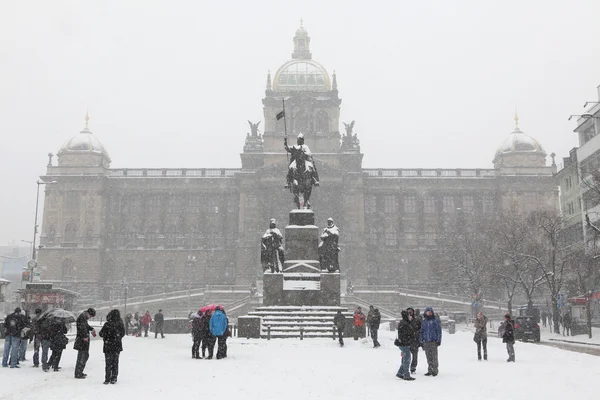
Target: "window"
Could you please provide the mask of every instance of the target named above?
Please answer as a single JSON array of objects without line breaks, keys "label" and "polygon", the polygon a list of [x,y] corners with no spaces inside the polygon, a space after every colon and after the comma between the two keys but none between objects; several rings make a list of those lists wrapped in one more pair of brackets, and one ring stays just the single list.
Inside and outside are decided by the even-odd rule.
[{"label": "window", "polygon": [[164,271],[165,279],[168,281],[174,281],[175,279],[175,264],[173,260],[169,260],[165,262]]},{"label": "window", "polygon": [[573,215],[574,213],[574,206],[573,202],[569,202],[567,206],[567,211],[568,215]]},{"label": "window", "polygon": [[320,135],[322,135],[326,134],[329,130],[329,118],[327,112],[323,111],[319,111],[316,116],[316,133]]},{"label": "window", "polygon": [[388,226],[385,231],[385,242],[386,246],[394,247],[397,246],[397,235],[396,228],[393,226]]},{"label": "window", "polygon": [[570,190],[572,187],[572,177],[570,176],[565,179],[565,187],[566,191]]},{"label": "window", "polygon": [[76,242],[77,238],[77,226],[72,222],[68,222],[65,228],[64,242],[68,242],[71,243]]},{"label": "window", "polygon": [[492,214],[494,209],[494,197],[491,195],[484,195],[482,199],[483,213],[486,214]]},{"label": "window", "polygon": [[416,200],[415,195],[405,195],[404,198],[404,212],[408,214],[416,213]]},{"label": "window", "polygon": [[423,199],[424,203],[424,213],[429,214],[434,214],[436,211],[435,197],[430,195],[425,195]]},{"label": "window", "polygon": [[424,240],[425,244],[431,246],[431,245],[435,245],[436,243],[437,236],[435,227],[429,226],[425,228],[424,236]]},{"label": "window", "polygon": [[155,195],[151,195],[153,196],[149,196],[146,200],[146,213],[150,215],[154,215],[158,213],[159,212],[160,204],[160,198]]},{"label": "window", "polygon": [[456,209],[454,196],[443,196],[443,213],[454,213]]},{"label": "window", "polygon": [[144,265],[143,276],[144,282],[148,282],[152,281],[156,279],[155,275],[156,271],[156,266],[154,261],[150,260],[148,260]]},{"label": "window", "polygon": [[367,233],[367,244],[371,246],[377,246],[378,244],[378,238],[377,231],[373,228],[369,228],[368,232]]},{"label": "window", "polygon": [[404,235],[404,239],[405,245],[410,246],[416,246],[417,244],[417,233],[415,227],[409,224],[406,228]]},{"label": "window", "polygon": [[148,231],[146,237],[146,243],[148,247],[154,247],[158,245],[158,241],[159,231],[157,226],[151,226]]},{"label": "window", "polygon": [[134,261],[130,259],[126,261],[124,274],[125,278],[126,278],[130,281],[136,276],[135,265]]},{"label": "window", "polygon": [[200,212],[201,199],[199,196],[195,195],[191,195],[188,200],[188,211],[193,214],[199,214]]},{"label": "window", "polygon": [[396,196],[391,195],[387,195],[385,196],[384,197],[384,211],[386,214],[390,214],[397,213],[397,201]]},{"label": "window", "polygon": [[63,261],[62,266],[62,279],[65,280],[69,280],[74,278],[74,267],[73,262],[72,260],[67,258]]},{"label": "window", "polygon": [[376,196],[372,195],[367,195],[365,198],[365,212],[368,213],[375,213],[376,211]]},{"label": "window", "polygon": [[463,202],[462,207],[463,205],[463,211],[468,213],[472,213],[474,210],[474,200],[472,196],[463,196]]}]

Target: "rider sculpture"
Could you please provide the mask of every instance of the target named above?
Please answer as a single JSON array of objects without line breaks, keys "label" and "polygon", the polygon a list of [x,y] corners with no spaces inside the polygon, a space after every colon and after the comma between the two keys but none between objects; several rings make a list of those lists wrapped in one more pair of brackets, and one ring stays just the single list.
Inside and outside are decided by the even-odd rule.
[{"label": "rider sculpture", "polygon": [[338,246],[339,238],[339,231],[332,218],[328,218],[326,227],[320,237],[322,241],[319,245],[319,259],[322,270],[326,269],[330,272],[334,272],[339,271],[339,265],[338,254],[340,250]]},{"label": "rider sculpture", "polygon": [[284,140],[284,147],[287,152],[291,153],[291,161],[288,168],[287,181],[285,188],[289,188],[294,193],[294,202],[298,208],[301,208],[299,194],[302,193],[304,198],[304,207],[311,209],[309,200],[312,190],[312,186],[319,186],[319,179],[317,170],[314,163],[312,155],[308,146],[304,144],[304,136],[301,132],[297,137],[297,144],[288,148],[287,137]]},{"label": "rider sculpture", "polygon": [[261,263],[263,267],[263,271],[270,269],[272,273],[276,272],[280,272],[279,264],[283,265],[284,261],[285,261],[284,250],[282,246],[283,236],[277,227],[275,218],[270,220],[269,228],[262,237],[261,242]]}]

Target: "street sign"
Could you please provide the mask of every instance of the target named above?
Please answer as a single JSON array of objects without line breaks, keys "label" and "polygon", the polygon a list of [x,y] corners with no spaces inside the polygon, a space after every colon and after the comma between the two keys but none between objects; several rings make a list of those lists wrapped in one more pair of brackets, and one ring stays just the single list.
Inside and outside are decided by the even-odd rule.
[{"label": "street sign", "polygon": [[33,269],[37,266],[37,262],[34,260],[30,260],[27,264],[27,266],[31,269]]}]

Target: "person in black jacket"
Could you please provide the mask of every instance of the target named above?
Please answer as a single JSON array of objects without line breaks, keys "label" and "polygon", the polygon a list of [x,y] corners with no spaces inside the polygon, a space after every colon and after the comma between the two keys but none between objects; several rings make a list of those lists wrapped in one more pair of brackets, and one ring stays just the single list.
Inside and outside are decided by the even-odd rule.
[{"label": "person in black jacket", "polygon": [[[203,313],[199,310],[196,315],[192,319],[192,337],[193,341],[192,352],[192,359],[201,359],[199,352],[200,347],[202,343],[202,333],[203,329],[202,324],[202,319]],[[204,349],[203,351],[203,357],[204,355]]]},{"label": "person in black jacket", "polygon": [[336,316],[335,314],[333,322],[336,328],[338,335],[339,340],[339,344],[342,348],[344,346],[343,335],[345,330],[346,322],[345,316],[343,315],[341,310],[338,310]]},{"label": "person in black jacket", "polygon": [[11,315],[10,313],[4,320],[5,340],[2,362],[3,367],[9,367],[9,355],[10,357],[10,368],[19,368],[18,363],[20,344],[20,334],[23,327],[23,319],[21,315],[21,310],[18,306]]},{"label": "person in black jacket", "polygon": [[379,310],[375,308],[371,305],[368,313],[366,322],[369,327],[371,337],[373,342],[374,348],[380,347],[380,343],[378,341],[378,331],[380,324],[381,320],[381,316]]},{"label": "person in black jacket", "polygon": [[155,340],[160,332],[162,338],[165,338],[164,334],[164,330],[163,325],[164,327],[164,316],[162,312],[162,309],[159,309],[158,313],[154,315],[155,329]]},{"label": "person in black jacket", "polygon": [[[207,310],[204,314],[201,319],[201,326],[202,358],[212,359],[213,357],[216,338],[212,334],[210,331],[210,321],[212,314],[211,310]],[[208,357],[205,356],[205,351],[208,350]]]},{"label": "person in black jacket", "polygon": [[[68,340],[66,334],[68,330],[65,324],[58,320],[53,320],[48,330],[48,335],[50,339],[50,349],[53,351],[48,362],[49,366],[56,372],[58,372],[60,368],[59,365],[63,351],[66,347]],[[48,372],[48,368],[44,368],[44,372]]]},{"label": "person in black jacket", "polygon": [[409,381],[415,380],[415,378],[411,377],[409,371],[411,360],[411,354],[410,345],[414,342],[415,334],[414,329],[410,323],[408,311],[404,310],[401,313],[402,318],[398,325],[398,337],[396,343],[400,349],[402,354],[402,360],[401,365],[396,375],[399,378]]},{"label": "person in black jacket", "polygon": [[117,382],[120,352],[123,351],[122,343],[122,339],[125,335],[125,328],[118,309],[113,309],[106,315],[106,322],[102,327],[98,335],[104,340],[103,350],[105,357],[105,381],[103,382],[105,385],[109,383],[114,384]]},{"label": "person in black jacket", "polygon": [[515,341],[514,332],[514,323],[509,314],[508,313],[505,315],[504,328],[504,332],[502,336],[503,342],[506,343],[506,346],[509,358],[508,357],[507,362],[515,362],[515,356],[514,345]]},{"label": "person in black jacket", "polygon": [[76,322],[77,333],[76,334],[76,339],[74,345],[74,349],[79,351],[78,352],[75,370],[75,379],[83,379],[88,375],[83,372],[89,357],[89,351],[90,331],[95,338],[96,332],[87,322],[89,318],[93,317],[97,314],[93,308],[89,308],[89,309],[80,314]]},{"label": "person in black jacket", "polygon": [[416,373],[416,369],[418,364],[418,357],[419,349],[420,345],[419,340],[421,328],[421,321],[413,308],[408,308],[407,311],[409,315],[409,321],[412,328],[413,328],[414,334],[413,342],[411,343],[410,347],[412,359],[410,369],[411,374]]}]

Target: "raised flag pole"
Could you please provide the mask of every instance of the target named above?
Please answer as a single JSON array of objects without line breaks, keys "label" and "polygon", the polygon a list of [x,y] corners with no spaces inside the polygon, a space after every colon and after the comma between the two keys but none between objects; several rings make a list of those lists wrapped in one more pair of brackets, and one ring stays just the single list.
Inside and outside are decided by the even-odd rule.
[{"label": "raised flag pole", "polygon": [[[287,126],[285,108],[285,98],[282,98],[283,115],[284,123],[284,137],[287,142]],[[288,166],[289,164],[289,155],[287,149],[286,151],[286,159]]]}]

